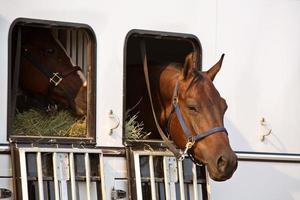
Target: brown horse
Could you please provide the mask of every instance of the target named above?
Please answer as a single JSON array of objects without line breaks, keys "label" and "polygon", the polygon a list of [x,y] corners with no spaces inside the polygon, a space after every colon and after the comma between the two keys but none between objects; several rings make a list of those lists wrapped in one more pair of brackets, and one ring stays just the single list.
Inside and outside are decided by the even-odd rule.
[{"label": "brown horse", "polygon": [[33,27],[23,27],[22,29],[20,71],[20,85],[23,90],[32,95],[43,96],[49,101],[63,106],[72,109],[76,115],[81,116],[87,114],[87,83],[85,77],[81,71],[80,67],[74,66],[70,58],[67,54],[62,46],[53,36],[50,29]]},{"label": "brown horse", "polygon": [[[184,120],[188,129],[190,130],[192,135],[203,133],[216,127],[223,127],[223,119],[227,106],[226,102],[220,95],[214,86],[212,81],[221,68],[223,57],[211,68],[206,72],[200,72],[196,70],[193,58],[194,53],[187,55],[182,71],[172,65],[166,66],[160,74],[159,81],[159,92],[156,96],[156,102],[159,102],[160,118],[161,126],[165,123],[166,119],[170,114],[169,129],[170,135],[172,139],[178,147],[184,149],[187,142],[187,138],[183,131],[183,129],[179,122],[177,114],[170,115],[172,109],[174,90],[176,82],[178,81],[178,104]],[[232,176],[237,167],[237,157],[230,147],[228,137],[226,133],[226,129],[222,130],[220,128],[220,132],[216,132],[196,142],[192,148],[192,153],[195,159],[206,164],[210,175],[214,180],[221,181],[228,179]]]},{"label": "brown horse", "polygon": [[[227,106],[226,102],[220,95],[214,86],[212,81],[221,68],[223,57],[211,68],[206,72],[201,72],[196,69],[196,64],[192,57],[196,57],[195,53],[190,53],[186,58],[184,64],[176,63],[172,63],[164,65],[149,65],[149,75],[152,94],[156,115],[159,120],[160,126],[167,131],[174,142],[180,149],[185,149],[188,140],[187,131],[195,138],[199,137],[206,136],[195,142],[190,149],[191,156],[196,160],[206,164],[211,178],[217,181],[223,181],[229,179],[233,174],[237,167],[237,157],[230,146],[226,130],[223,126],[223,119]],[[154,133],[158,133],[151,113],[150,103],[147,99],[148,94],[145,94],[147,89],[142,85],[131,81],[136,80],[135,71],[142,69],[136,66],[131,68],[130,72],[126,73],[129,75],[133,72],[135,78],[127,78],[129,79],[127,88],[134,88],[133,90],[129,90],[127,94],[127,108],[131,108],[139,99],[133,99],[139,92],[144,97],[140,104],[135,106],[135,112],[139,111],[140,119],[145,123],[145,129]],[[176,101],[176,106],[181,114],[181,120],[174,109],[174,101]],[[152,138],[157,138],[157,135],[152,134]]]}]

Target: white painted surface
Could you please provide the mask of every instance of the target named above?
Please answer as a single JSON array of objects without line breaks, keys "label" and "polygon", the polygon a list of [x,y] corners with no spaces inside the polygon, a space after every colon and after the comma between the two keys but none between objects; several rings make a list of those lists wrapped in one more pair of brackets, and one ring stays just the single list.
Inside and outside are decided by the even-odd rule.
[{"label": "white painted surface", "polygon": [[296,200],[300,198],[300,192],[299,188],[300,184],[300,164],[283,163],[249,162],[243,161],[239,162],[239,166],[237,171],[231,179],[225,182],[218,182],[210,181],[212,188],[212,200]]},{"label": "white painted surface", "polygon": [[[216,85],[219,90],[227,100],[229,107],[226,117],[226,124],[228,128],[232,145],[235,150],[246,151],[279,152],[282,153],[300,153],[300,147],[299,143],[300,137],[299,125],[300,101],[300,92],[299,88],[300,82],[300,59],[299,55],[300,49],[300,0],[250,0],[244,1],[231,0],[227,1],[218,1],[217,20],[217,53],[226,52],[223,68],[216,81]],[[267,129],[272,129],[272,134],[266,138],[265,142],[260,142],[259,137],[261,131],[267,132]],[[261,130],[259,120],[264,117],[268,126],[265,130]]]},{"label": "white painted surface", "polygon": [[[229,131],[231,144],[235,150],[244,151],[292,153],[300,153],[299,115],[300,111],[300,94],[299,85],[300,59],[299,55],[300,49],[300,0],[250,0],[244,1],[231,0],[217,2],[217,53],[226,53],[222,70],[216,81],[217,88],[227,100],[229,108],[226,114],[226,124]],[[212,191],[212,200],[290,200],[300,199],[300,164],[284,163],[252,162],[242,161],[233,177],[229,181],[218,183],[211,181]],[[266,132],[271,128],[272,134],[266,137],[264,142],[259,141],[261,132]],[[267,129],[261,128],[259,120],[264,117],[268,125]]]}]

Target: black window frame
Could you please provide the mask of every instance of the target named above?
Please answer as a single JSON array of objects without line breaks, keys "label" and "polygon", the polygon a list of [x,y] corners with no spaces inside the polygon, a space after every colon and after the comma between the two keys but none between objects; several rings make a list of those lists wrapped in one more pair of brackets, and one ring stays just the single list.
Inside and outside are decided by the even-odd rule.
[{"label": "black window frame", "polygon": [[[96,78],[97,70],[97,40],[96,35],[92,27],[87,24],[69,22],[46,20],[42,19],[22,18],[16,18],[10,26],[8,36],[8,76],[7,111],[7,140],[12,142],[27,143],[36,143],[41,144],[45,143],[47,144],[51,143],[56,144],[87,144],[96,145],[96,86],[97,76]],[[48,28],[79,29],[84,29],[87,33],[92,41],[91,43],[92,45],[92,61],[91,59],[92,64],[90,76],[91,80],[88,80],[88,88],[87,96],[88,100],[87,111],[87,137],[69,137],[59,136],[55,137],[49,136],[27,136],[11,135],[13,122],[15,112],[12,100],[13,95],[12,88],[11,80],[12,76],[12,60],[13,50],[12,46],[13,42],[13,31],[16,26],[27,26]]]},{"label": "black window frame", "polygon": [[126,34],[123,50],[123,116],[122,114],[123,120],[122,135],[124,145],[129,147],[132,146],[138,146],[142,143],[145,143],[151,146],[154,145],[154,146],[158,145],[162,147],[166,147],[165,146],[162,139],[160,140],[130,140],[125,138],[126,108],[126,89],[127,61],[127,52],[128,42],[131,36],[132,37],[151,38],[155,39],[178,40],[184,40],[188,42],[192,43],[193,48],[197,53],[198,56],[199,54],[198,66],[197,66],[200,71],[202,71],[202,58],[203,56],[202,51],[202,47],[201,43],[199,39],[196,35],[187,33],[170,32],[160,31],[149,30],[137,29],[132,29]]}]

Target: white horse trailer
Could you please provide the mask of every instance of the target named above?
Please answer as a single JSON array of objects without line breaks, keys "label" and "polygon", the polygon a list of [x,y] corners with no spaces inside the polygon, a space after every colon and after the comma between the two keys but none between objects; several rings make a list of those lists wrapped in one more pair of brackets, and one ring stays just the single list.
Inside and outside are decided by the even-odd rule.
[{"label": "white horse trailer", "polygon": [[[0,160],[2,164],[0,171],[0,198],[15,199],[203,199],[223,200],[254,199],[290,200],[300,199],[300,150],[298,128],[300,91],[297,91],[299,66],[300,2],[284,0],[236,1],[201,0],[181,1],[85,1],[52,1],[44,2],[33,0],[23,0],[0,1],[0,77],[2,98],[0,98]],[[128,39],[133,33],[162,40],[169,39],[173,46],[188,49],[185,44],[172,44],[173,41],[189,40],[200,51],[203,69],[213,64],[222,53],[226,53],[222,71],[215,81],[215,85],[228,102],[229,108],[225,116],[225,122],[233,149],[237,152],[239,159],[238,169],[230,180],[219,183],[207,180],[205,167],[195,165],[188,160],[177,161],[167,149],[159,142],[146,141],[143,143],[124,140],[124,122],[125,68],[128,50]],[[13,30],[24,26],[49,28],[60,41],[75,64],[83,68],[89,81],[89,103],[88,138],[75,139],[18,137],[11,133],[13,111],[12,62],[12,44],[16,43],[17,37]],[[158,44],[156,48],[165,49]]]}]

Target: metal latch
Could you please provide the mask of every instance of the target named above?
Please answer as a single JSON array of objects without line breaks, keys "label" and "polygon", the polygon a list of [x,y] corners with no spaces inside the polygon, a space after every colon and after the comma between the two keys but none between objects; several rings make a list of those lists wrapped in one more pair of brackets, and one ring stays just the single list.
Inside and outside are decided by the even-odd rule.
[{"label": "metal latch", "polygon": [[178,173],[176,158],[174,157],[164,157],[165,161],[165,166],[167,166],[166,171],[167,176],[169,180],[169,183],[173,183],[178,182]]},{"label": "metal latch", "polygon": [[57,153],[57,161],[56,159],[57,167],[57,175],[58,181],[66,181],[70,180],[69,173],[69,163],[68,154],[66,153]]},{"label": "metal latch", "polygon": [[124,190],[120,190],[113,188],[111,194],[111,199],[114,200],[125,198],[126,198],[126,192]]},{"label": "metal latch", "polygon": [[0,188],[0,199],[9,198],[12,196],[12,192],[8,189],[4,188]]}]

